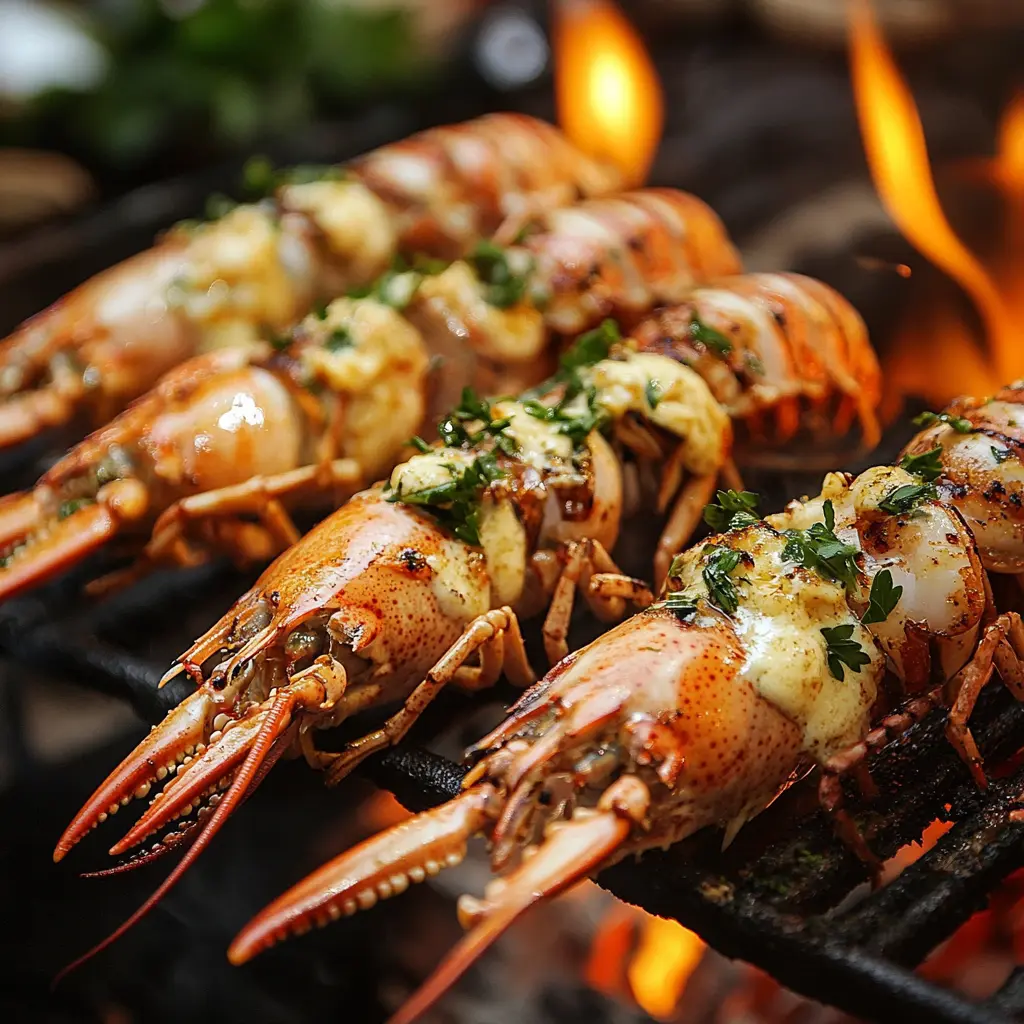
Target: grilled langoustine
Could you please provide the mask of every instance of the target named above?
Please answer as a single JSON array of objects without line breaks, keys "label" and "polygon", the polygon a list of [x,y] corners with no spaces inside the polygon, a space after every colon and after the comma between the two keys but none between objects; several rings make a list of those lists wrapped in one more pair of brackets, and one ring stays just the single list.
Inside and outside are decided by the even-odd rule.
[{"label": "grilled langoustine", "polygon": [[[472,688],[491,683],[503,669],[519,683],[532,678],[519,640],[518,617],[545,612],[545,648],[552,662],[566,653],[566,624],[577,591],[603,619],[620,618],[630,603],[644,605],[651,596],[640,582],[621,576],[609,554],[628,508],[624,478],[660,480],[649,500],[670,511],[665,537],[688,537],[729,464],[731,421],[696,367],[707,373],[707,358],[729,358],[731,336],[751,350],[762,339],[741,316],[713,328],[691,315],[673,343],[661,332],[654,351],[640,332],[619,342],[607,325],[584,336],[563,356],[557,376],[518,401],[483,402],[470,395],[440,424],[441,441],[396,468],[387,483],[357,496],[278,560],[225,617],[181,658],[177,670],[192,675],[199,687],[113,772],[67,829],[54,854],[60,860],[92,827],[166,778],[174,778],[112,853],[127,853],[168,827],[172,830],[132,864],[199,837],[153,902],[178,878],[280,752],[293,746],[335,782],[364,757],[399,739],[438,690],[450,680]],[[404,707],[383,726],[334,755],[315,750],[313,733],[378,703],[404,698]],[[808,316],[820,325],[826,308],[808,297]],[[769,341],[785,347],[788,335],[781,327]],[[786,288],[804,289],[802,278],[785,278]],[[663,540],[657,559],[673,549]],[[802,315],[794,305],[792,331]],[[736,278],[746,293],[753,282]]]},{"label": "grilled langoustine", "polygon": [[[738,269],[738,258],[714,212],[691,195],[670,190],[646,190],[588,202],[531,222],[515,246],[487,244],[452,264],[421,258],[414,268],[387,271],[365,295],[338,299],[274,341],[223,349],[182,364],[108,426],[81,443],[30,491],[0,500],[0,600],[28,588],[118,537],[152,535],[135,567],[107,579],[107,585],[124,582],[163,562],[191,564],[222,550],[241,562],[264,561],[299,538],[288,511],[300,504],[328,507],[390,470],[409,436],[436,417],[442,401],[453,405],[466,385],[512,393],[542,381],[566,332],[583,330],[611,314],[627,324],[651,308],[684,295],[697,279]],[[430,378],[428,356],[445,364]]]},{"label": "grilled langoustine", "polygon": [[[705,826],[722,827],[725,842],[766,806],[794,772],[815,764],[821,768],[819,794],[841,837],[874,871],[881,866],[843,805],[841,778],[856,768],[865,778],[867,758],[953,692],[947,734],[981,786],[986,776],[967,722],[979,693],[996,667],[1005,683],[1024,700],[1024,634],[1018,614],[996,609],[973,537],[957,507],[942,497],[935,437],[918,437],[897,466],[877,466],[857,476],[828,474],[819,497],[793,503],[782,513],[758,520],[750,495],[723,494],[707,517],[728,529],[675,558],[661,599],[559,663],[514,705],[505,721],[466,753],[472,764],[461,795],[357,845],[307,878],[259,914],[235,939],[228,956],[240,964],[281,939],[372,906],[462,858],[467,840],[478,833],[488,840],[496,876],[481,898],[462,897],[458,912],[469,933],[390,1023],[407,1024],[425,1010],[527,907],[632,853],[678,841]],[[903,687],[905,700],[892,714],[883,712],[882,685],[888,672]],[[1021,467],[1015,453],[1000,463],[1014,480]]]},{"label": "grilled langoustine", "polygon": [[432,129],[380,148],[343,166],[284,172],[270,199],[237,207],[211,223],[173,229],[156,246],[96,276],[18,328],[0,346],[0,449],[19,444],[43,430],[82,417],[93,424],[105,422],[173,367],[195,354],[221,347],[254,344],[292,325],[314,306],[374,280],[400,254],[425,253],[444,258],[463,256],[501,225],[585,196],[611,192],[621,185],[618,172],[585,156],[548,124],[517,114],[492,114],[464,124]]}]

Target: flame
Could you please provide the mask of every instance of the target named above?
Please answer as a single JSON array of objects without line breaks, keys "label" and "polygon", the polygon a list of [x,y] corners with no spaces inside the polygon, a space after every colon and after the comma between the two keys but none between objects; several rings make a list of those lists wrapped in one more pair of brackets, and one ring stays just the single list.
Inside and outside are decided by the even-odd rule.
[{"label": "flame", "polygon": [[[924,132],[911,92],[901,77],[876,23],[870,0],[850,0],[851,38],[851,67],[859,120],[873,180],[886,209],[905,236],[917,249],[958,282],[972,298],[983,320],[998,379],[1010,380],[1024,371],[1021,347],[1016,344],[1015,320],[1002,293],[985,269],[955,234],[942,209],[931,174]],[[1012,149],[1014,166],[1024,165],[1024,140],[1014,125]],[[938,376],[929,354],[925,376]],[[949,377],[958,392],[964,389],[963,381]]]},{"label": "flame", "polygon": [[706,946],[697,935],[676,922],[645,914],[638,948],[629,966],[627,974],[636,1001],[649,1015],[665,1018],[672,1014],[678,1004],[688,982],[701,960]]},{"label": "flame", "polygon": [[1024,193],[1024,90],[1015,95],[1006,108],[999,127],[996,167],[998,180],[1008,189],[1018,193]]},{"label": "flame", "polygon": [[609,160],[621,168],[628,186],[640,185],[645,179],[660,139],[664,112],[663,93],[656,72],[636,31],[611,0],[560,0],[553,5],[553,35],[555,58],[555,86],[559,121],[569,138],[590,155]]}]

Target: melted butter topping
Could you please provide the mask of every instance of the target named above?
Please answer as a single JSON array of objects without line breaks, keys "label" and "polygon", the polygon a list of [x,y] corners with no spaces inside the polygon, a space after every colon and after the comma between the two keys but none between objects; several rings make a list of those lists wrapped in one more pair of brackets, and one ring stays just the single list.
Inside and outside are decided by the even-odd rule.
[{"label": "melted butter topping", "polygon": [[456,261],[441,273],[425,278],[419,287],[418,298],[424,307],[442,318],[449,329],[459,336],[467,338],[478,353],[496,361],[518,363],[532,360],[543,351],[547,343],[547,331],[542,313],[524,301],[508,308],[499,308],[486,301],[486,286],[467,262]]},{"label": "melted butter topping", "polygon": [[391,487],[396,496],[428,490],[448,484],[465,472],[475,461],[476,453],[454,448],[438,448],[428,453],[418,454],[393,469],[390,479]]},{"label": "melted butter topping", "polygon": [[322,320],[313,314],[303,322],[303,334],[310,342],[301,346],[297,356],[310,377],[324,381],[332,391],[349,396],[345,404],[344,455],[357,459],[370,477],[386,471],[409,436],[419,430],[426,408],[426,377],[429,359],[425,343],[417,330],[397,310],[371,299],[345,299],[333,301]]},{"label": "melted butter topping", "polygon": [[206,347],[252,343],[260,340],[261,329],[266,325],[283,327],[300,314],[311,287],[308,268],[306,280],[296,280],[290,268],[295,261],[293,253],[285,260],[281,248],[282,234],[270,211],[255,205],[243,205],[236,208],[217,221],[196,230],[189,243],[187,267],[168,289],[168,301],[204,327]]},{"label": "melted butter topping", "polygon": [[386,203],[353,177],[340,180],[325,180],[287,186],[282,190],[280,198],[284,206],[307,214],[322,232],[332,253],[343,260],[351,280],[369,280],[385,271],[398,245],[397,229]]},{"label": "melted butter topping", "polygon": [[[869,724],[869,716],[886,663],[870,632],[849,607],[843,586],[782,558],[786,539],[769,528],[757,526],[719,536],[715,542],[748,553],[754,563],[742,562],[731,575],[739,594],[739,606],[731,618],[745,655],[740,675],[801,729],[803,749],[820,761],[860,737]],[[859,672],[844,666],[844,680],[837,680],[829,670],[826,641],[820,629],[852,625],[852,638],[871,659]],[[712,601],[701,572],[705,561],[700,547],[686,554],[680,572],[683,592]]]},{"label": "melted butter topping", "polygon": [[491,606],[513,605],[519,601],[524,589],[528,553],[526,533],[517,516],[512,502],[500,499],[496,501],[484,500],[482,507],[479,534],[491,582]]},{"label": "melted butter topping", "polygon": [[492,607],[491,584],[484,556],[454,538],[444,538],[439,541],[439,552],[427,556],[427,562],[433,571],[432,584],[435,595],[443,614],[448,618],[465,622],[485,613]]},{"label": "melted butter topping", "polygon": [[[597,402],[617,420],[629,412],[635,412],[686,441],[683,464],[694,473],[704,474],[721,468],[731,441],[731,426],[727,415],[704,381],[696,372],[672,359],[656,354],[628,352],[623,359],[601,360],[586,372],[585,379],[598,389]],[[649,394],[658,396],[652,409]]]},{"label": "melted butter topping", "polygon": [[559,432],[555,424],[530,415],[519,402],[501,401],[492,405],[492,413],[496,419],[510,418],[511,422],[503,432],[517,443],[520,459],[540,470],[551,467],[553,461],[567,462],[572,459],[573,449],[572,441],[566,434]]}]

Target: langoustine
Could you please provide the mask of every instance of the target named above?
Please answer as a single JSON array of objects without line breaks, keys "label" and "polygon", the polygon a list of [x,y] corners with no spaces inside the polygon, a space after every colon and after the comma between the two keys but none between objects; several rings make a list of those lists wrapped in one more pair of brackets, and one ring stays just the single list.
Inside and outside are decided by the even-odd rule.
[{"label": "langoustine", "polygon": [[[261,912],[235,939],[228,957],[241,964],[276,941],[354,913],[460,860],[472,835],[487,837],[495,874],[482,899],[462,897],[458,912],[469,933],[390,1023],[408,1024],[445,992],[466,968],[528,907],[631,853],[677,841],[705,826],[723,827],[725,842],[766,806],[793,773],[816,763],[820,768],[819,796],[842,838],[876,872],[879,862],[843,806],[841,777],[853,771],[867,782],[866,759],[953,693],[947,734],[980,786],[986,779],[967,721],[994,667],[1017,698],[1024,699],[1024,634],[1018,614],[996,610],[973,537],[957,507],[940,496],[939,446],[917,437],[897,466],[877,466],[857,476],[829,473],[819,496],[762,520],[735,494],[708,510],[708,519],[729,528],[674,559],[661,599],[556,666],[514,705],[505,721],[467,752],[472,764],[461,795],[360,844],[317,871]],[[902,685],[906,700],[890,715],[880,695],[888,673]],[[1021,469],[1016,452],[1000,463],[1013,480]]]},{"label": "langoustine", "polygon": [[0,345],[0,448],[10,447],[79,416],[94,424],[105,422],[177,364],[198,353],[222,347],[257,343],[295,323],[317,303],[330,300],[381,275],[397,254],[425,253],[447,259],[463,256],[504,222],[517,223],[537,212],[587,196],[613,192],[622,185],[618,171],[581,153],[550,125],[519,114],[493,114],[466,123],[432,129],[378,149],[343,166],[284,172],[271,198],[237,207],[212,223],[172,230],[154,247],[94,277],[19,328]]},{"label": "langoustine", "polygon": [[[738,270],[739,260],[714,212],[694,196],[664,189],[625,193],[534,218],[508,248],[490,242],[452,264],[421,258],[413,266],[384,273],[366,295],[338,299],[271,344],[267,342],[206,354],[180,366],[108,426],[81,443],[45,475],[34,490],[0,500],[0,600],[24,590],[118,537],[153,535],[135,566],[106,580],[105,585],[123,584],[160,563],[192,564],[222,550],[239,562],[264,561],[299,539],[288,510],[300,504],[328,507],[390,470],[410,436],[469,385],[512,393],[544,378],[562,336],[580,331],[610,315],[628,323],[656,305],[678,299],[698,280]],[[427,375],[428,358],[444,360],[442,371]]]},{"label": "langoustine", "polygon": [[[546,650],[553,661],[565,653],[566,622],[577,589],[600,617],[620,618],[628,604],[651,600],[645,586],[618,573],[607,551],[615,542],[624,508],[623,477],[648,465],[660,468],[659,504],[675,506],[666,534],[686,538],[728,461],[730,422],[699,374],[680,361],[702,353],[706,344],[689,333],[677,359],[658,333],[660,352],[646,351],[635,338],[610,348],[607,329],[586,336],[563,359],[561,373],[537,398],[462,406],[440,428],[445,448],[426,450],[395,470],[388,485],[357,496],[278,560],[228,614],[179,661],[199,687],[118,766],[71,823],[54,852],[56,860],[109,815],[172,775],[173,780],[111,853],[125,854],[182,815],[196,815],[133,862],[147,861],[179,843],[199,839],[140,915],[173,884],[277,756],[293,745],[335,782],[365,756],[399,739],[439,688],[451,680],[471,688],[492,683],[502,669],[521,684],[533,677],[520,647],[517,617],[548,609],[544,629]],[[406,704],[385,726],[334,755],[313,748],[312,729],[329,727],[371,705],[399,698]],[[598,427],[611,433],[611,448]],[[818,306],[807,315],[820,322]]]}]

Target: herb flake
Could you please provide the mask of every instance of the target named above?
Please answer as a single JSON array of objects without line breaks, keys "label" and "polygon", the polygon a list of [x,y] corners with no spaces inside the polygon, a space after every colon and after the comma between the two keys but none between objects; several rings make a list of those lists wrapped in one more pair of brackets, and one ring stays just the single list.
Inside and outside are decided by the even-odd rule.
[{"label": "herb flake", "polygon": [[885,621],[897,604],[903,592],[903,586],[894,586],[891,571],[886,568],[875,575],[870,590],[868,607],[862,617],[863,624],[872,624]]},{"label": "herb flake", "polygon": [[715,502],[705,505],[703,513],[704,521],[718,533],[751,525],[759,521],[758,508],[760,497],[756,492],[729,490],[717,490]]},{"label": "herb flake", "polygon": [[733,345],[729,338],[722,332],[704,323],[696,312],[693,312],[689,328],[690,337],[696,342],[721,357],[729,355],[733,349]]},{"label": "herb flake", "polygon": [[820,631],[825,640],[827,661],[831,673],[839,682],[845,679],[845,666],[858,673],[871,659],[858,642],[852,639],[855,625],[849,624],[835,627],[822,627]]},{"label": "herb flake", "polygon": [[915,418],[913,422],[918,426],[928,426],[938,423],[944,423],[960,434],[969,434],[975,432],[975,428],[967,418],[958,417],[946,412],[936,413],[929,411],[925,411]]},{"label": "herb flake", "polygon": [[907,514],[923,502],[934,499],[937,495],[933,483],[924,483],[917,485],[910,484],[898,486],[889,492],[879,503],[879,508],[888,513],[895,515]]},{"label": "herb flake", "polygon": [[787,541],[782,556],[785,560],[794,561],[830,580],[840,583],[849,590],[855,583],[857,576],[856,557],[859,549],[840,540],[834,533],[834,508],[831,500],[825,500],[823,507],[824,523],[815,523],[805,530],[786,530]]},{"label": "herb flake", "polygon": [[710,599],[717,607],[728,614],[734,613],[738,609],[739,597],[737,589],[730,576],[744,558],[743,552],[718,545],[707,545],[702,553],[706,556],[706,563],[702,571],[702,577],[708,589]]},{"label": "herb flake", "polygon": [[941,460],[942,446],[937,446],[919,455],[906,455],[900,460],[899,467],[927,482],[933,481],[942,474],[942,465]]}]

